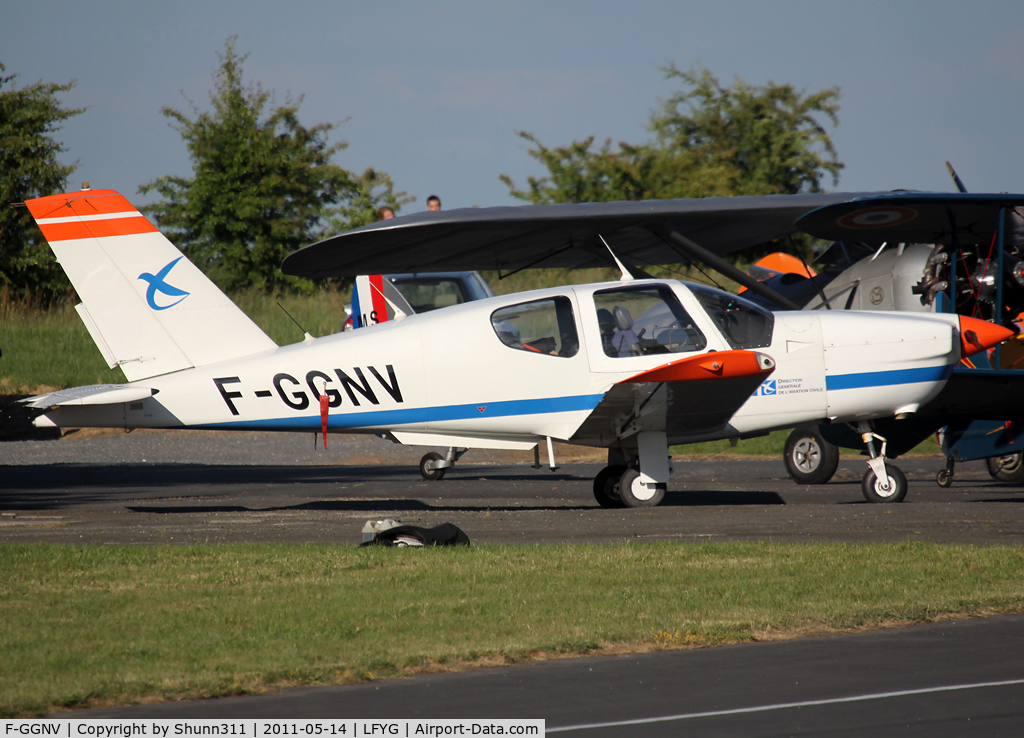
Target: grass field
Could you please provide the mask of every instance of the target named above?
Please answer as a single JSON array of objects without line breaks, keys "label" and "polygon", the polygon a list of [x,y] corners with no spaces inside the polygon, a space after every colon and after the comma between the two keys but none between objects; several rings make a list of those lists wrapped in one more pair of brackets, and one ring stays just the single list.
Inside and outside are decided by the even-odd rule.
[{"label": "grass field", "polygon": [[485,546],[461,549],[378,549],[266,545],[140,547],[0,546],[0,717],[43,715],[55,708],[247,693],[291,685],[345,683],[417,673],[576,655],[707,646],[1024,610],[1024,547],[943,546],[921,543],[865,545],[744,543],[722,544],[653,543],[638,545]]}]

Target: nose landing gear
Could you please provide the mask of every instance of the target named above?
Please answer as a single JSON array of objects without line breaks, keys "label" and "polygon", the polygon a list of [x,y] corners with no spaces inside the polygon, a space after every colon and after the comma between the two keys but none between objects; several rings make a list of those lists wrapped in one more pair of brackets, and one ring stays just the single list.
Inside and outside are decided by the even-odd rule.
[{"label": "nose landing gear", "polygon": [[[893,503],[903,501],[907,492],[907,481],[903,472],[894,465],[885,461],[886,439],[873,432],[869,423],[861,420],[856,426],[870,456],[868,463],[869,467],[862,480],[862,493],[867,501],[877,503]],[[875,440],[881,441],[881,451],[875,450]]]}]

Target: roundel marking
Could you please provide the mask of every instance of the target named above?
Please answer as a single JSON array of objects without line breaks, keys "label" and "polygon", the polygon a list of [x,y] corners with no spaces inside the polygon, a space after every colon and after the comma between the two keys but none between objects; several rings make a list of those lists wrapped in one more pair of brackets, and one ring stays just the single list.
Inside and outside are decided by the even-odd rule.
[{"label": "roundel marking", "polygon": [[894,206],[882,206],[864,209],[849,213],[837,219],[837,223],[841,228],[856,229],[870,229],[901,225],[914,220],[918,215],[917,211],[910,208]]}]

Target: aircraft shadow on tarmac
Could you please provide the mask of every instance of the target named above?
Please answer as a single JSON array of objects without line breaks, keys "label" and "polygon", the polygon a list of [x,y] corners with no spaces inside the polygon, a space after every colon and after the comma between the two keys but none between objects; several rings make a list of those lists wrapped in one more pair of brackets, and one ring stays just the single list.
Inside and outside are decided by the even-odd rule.
[{"label": "aircraft shadow on tarmac", "polygon": [[[594,465],[578,464],[570,471],[555,473],[514,466],[461,467],[442,481],[425,483],[409,465],[372,465],[272,466],[159,463],[151,464],[69,464],[4,466],[0,488],[0,510],[43,510],[101,503],[133,502],[136,512],[171,513],[317,509],[327,510],[382,511],[388,510],[495,511],[593,509],[596,505],[589,493]],[[174,487],[175,497],[184,498],[215,494],[260,493],[291,485],[309,485],[302,492],[305,497],[321,494],[319,485],[359,485],[330,491],[332,499],[282,507],[267,508],[238,505],[197,506],[193,500],[184,505],[167,504],[139,506],[146,498],[159,499]],[[669,491],[661,507],[785,505],[785,501],[777,492],[753,490],[743,491],[697,490]],[[537,497],[548,484],[575,483],[556,492],[559,497],[579,497],[580,504],[552,505]],[[507,498],[524,493],[498,489],[504,483],[536,483],[539,489],[527,492],[523,504],[508,505]],[[431,498],[454,497],[437,504],[416,498]],[[460,505],[457,498],[471,494],[474,502]],[[479,504],[480,498],[494,498],[498,505]],[[350,495],[363,499],[339,500],[338,496]],[[374,491],[374,485],[387,484],[389,489]]]},{"label": "aircraft shadow on tarmac", "polygon": [[[463,512],[550,512],[598,509],[597,503],[578,505],[555,505],[533,504],[514,505],[448,504],[433,504],[417,499],[386,499],[324,500],[293,505],[259,508],[240,505],[216,505],[170,504],[155,506],[129,505],[128,510],[138,513],[163,514],[202,514],[232,512],[250,512],[257,513],[295,511],[364,511],[369,512],[408,511]],[[785,505],[784,500],[773,492],[669,492],[660,507],[763,505]]]}]

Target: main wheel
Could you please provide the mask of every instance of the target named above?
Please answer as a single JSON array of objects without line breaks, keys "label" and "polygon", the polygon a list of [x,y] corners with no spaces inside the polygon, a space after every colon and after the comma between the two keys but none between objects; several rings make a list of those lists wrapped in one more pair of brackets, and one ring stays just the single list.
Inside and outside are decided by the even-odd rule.
[{"label": "main wheel", "polygon": [[641,483],[639,470],[627,469],[620,478],[618,486],[619,494],[622,504],[626,507],[634,508],[641,507],[653,507],[659,505],[664,500],[666,484],[656,484],[652,486]]},{"label": "main wheel", "polygon": [[792,479],[799,484],[823,484],[828,482],[837,470],[840,456],[838,448],[824,439],[816,429],[808,428],[797,428],[790,434],[785,444],[784,459],[787,470]]},{"label": "main wheel", "polygon": [[623,466],[609,466],[602,469],[595,478],[593,487],[595,499],[604,508],[619,508],[623,507],[619,492],[619,480],[627,468]]},{"label": "main wheel", "polygon": [[989,473],[996,480],[1007,483],[1016,484],[1024,483],[1024,452],[987,458],[986,463]]},{"label": "main wheel", "polygon": [[900,469],[893,465],[887,463],[885,467],[889,481],[889,489],[883,489],[873,470],[869,468],[862,480],[862,492],[867,501],[875,503],[894,503],[902,501],[906,495],[908,487],[906,477]]},{"label": "main wheel", "polygon": [[444,459],[442,455],[436,452],[429,452],[422,457],[419,463],[419,470],[423,479],[430,481],[436,481],[443,478],[446,471],[446,467],[442,467],[438,468],[434,466],[435,463]]}]

